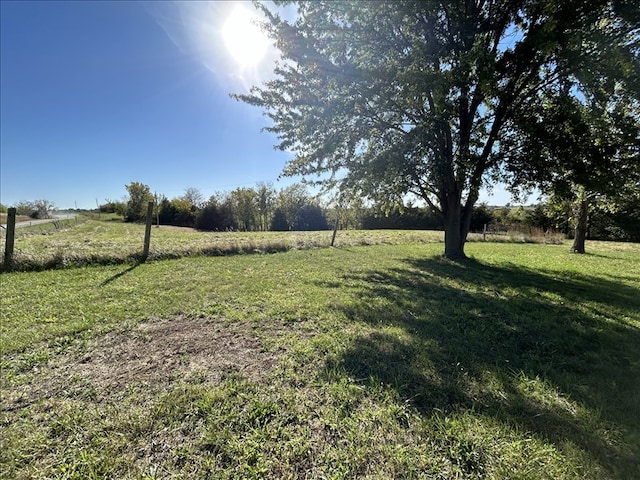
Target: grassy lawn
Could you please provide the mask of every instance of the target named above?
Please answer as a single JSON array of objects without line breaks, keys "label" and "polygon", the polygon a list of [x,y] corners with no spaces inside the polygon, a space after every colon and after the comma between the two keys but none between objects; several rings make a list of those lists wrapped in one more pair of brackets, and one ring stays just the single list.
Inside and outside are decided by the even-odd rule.
[{"label": "grassy lawn", "polygon": [[[357,239],[338,248],[296,249],[274,254],[161,259],[143,264],[87,266],[57,270],[3,273],[0,277],[2,352],[2,413],[1,478],[409,478],[640,479],[640,244],[588,243],[589,255],[570,255],[565,245],[470,243],[466,251],[473,258],[457,264],[441,258],[442,245],[417,233],[388,232],[386,240]],[[237,241],[257,246],[261,240],[239,234]],[[90,220],[81,228],[97,228]]]}]

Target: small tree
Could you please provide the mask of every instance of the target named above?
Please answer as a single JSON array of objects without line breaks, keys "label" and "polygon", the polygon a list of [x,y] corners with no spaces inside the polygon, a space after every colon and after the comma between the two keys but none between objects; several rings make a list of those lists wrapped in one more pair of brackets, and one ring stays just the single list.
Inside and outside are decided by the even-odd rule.
[{"label": "small tree", "polygon": [[308,231],[327,230],[329,227],[324,213],[321,207],[315,204],[310,203],[302,206],[297,215],[297,223],[294,228],[294,230],[301,231]]},{"label": "small tree", "polygon": [[278,193],[276,201],[277,207],[286,218],[286,222],[289,228],[295,230],[299,224],[299,216],[302,208],[312,202],[304,185],[297,183],[284,188]]},{"label": "small tree", "polygon": [[15,203],[14,207],[16,208],[16,214],[20,216],[31,216],[34,211],[34,206],[33,202],[23,200]]},{"label": "small tree", "polygon": [[195,225],[197,229],[213,231],[218,231],[235,230],[237,226],[234,219],[232,208],[227,198],[221,195],[212,195],[203,208],[197,212],[196,216]]},{"label": "small tree", "polygon": [[493,218],[492,214],[488,207],[486,203],[482,203],[474,207],[471,220],[470,230],[478,232],[483,230],[484,226],[492,222]]},{"label": "small tree", "polygon": [[260,182],[256,185],[256,204],[258,215],[258,226],[259,230],[264,231],[268,230],[275,203],[275,198],[276,192],[272,185]]},{"label": "small tree", "polygon": [[548,230],[554,227],[554,223],[552,218],[549,213],[549,212],[544,203],[539,203],[532,210],[528,212],[526,219],[526,224],[532,227],[541,229],[546,232]]},{"label": "small tree", "polygon": [[160,201],[159,210],[159,219],[161,224],[188,227],[194,227],[197,213],[196,209],[191,202],[183,198],[175,198],[171,200],[164,198]]},{"label": "small tree", "polygon": [[187,202],[192,206],[194,211],[199,209],[203,207],[205,203],[204,197],[200,191],[196,188],[191,187],[186,189],[181,199]]},{"label": "small tree", "polygon": [[256,192],[251,188],[238,188],[227,194],[226,202],[231,208],[235,222],[240,230],[245,231],[252,231],[256,230],[259,223],[258,205]]},{"label": "small tree", "polygon": [[513,185],[535,185],[554,196],[571,202],[574,237],[571,252],[584,253],[588,227],[588,216],[596,202],[614,202],[619,198],[640,198],[640,94],[626,91],[615,82],[609,87],[611,96],[602,99],[599,93],[581,97],[575,93],[577,86],[567,79],[559,89],[550,89],[541,93],[544,100],[538,108],[521,114],[517,119],[523,134],[513,141]]},{"label": "small tree", "polygon": [[124,216],[126,211],[126,203],[124,202],[114,201],[107,199],[104,204],[99,206],[99,211],[102,213],[114,213],[119,215]]},{"label": "small tree", "polygon": [[145,221],[146,215],[147,205],[149,201],[154,201],[154,198],[150,191],[149,186],[138,182],[132,182],[124,187],[127,189],[129,197],[127,202],[127,206],[125,214],[125,220],[131,222],[136,222]]},{"label": "small tree", "polygon": [[274,214],[271,221],[270,228],[271,231],[286,231],[291,230],[285,214],[282,208],[278,207],[274,210]]},{"label": "small tree", "polygon": [[196,216],[195,227],[200,230],[204,230],[211,231],[220,230],[221,223],[221,216],[218,207],[215,203],[208,203],[200,210],[199,210]]},{"label": "small tree", "polygon": [[52,214],[54,209],[55,209],[55,205],[47,200],[42,199],[34,201],[34,207],[35,209],[33,214],[33,218],[44,219],[52,218]]},{"label": "small tree", "polygon": [[41,199],[43,200],[29,201],[21,201],[16,203],[15,206],[17,215],[29,216],[34,219],[46,219],[51,218],[53,210],[55,209],[55,205],[47,200]]}]

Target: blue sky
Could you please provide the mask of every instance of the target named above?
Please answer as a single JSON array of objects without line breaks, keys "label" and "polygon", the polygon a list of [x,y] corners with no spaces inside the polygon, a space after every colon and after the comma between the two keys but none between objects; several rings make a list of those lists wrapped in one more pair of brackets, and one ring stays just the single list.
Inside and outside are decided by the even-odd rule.
[{"label": "blue sky", "polygon": [[[277,179],[291,153],[274,150],[275,136],[260,130],[269,122],[260,110],[230,99],[229,93],[243,93],[251,85],[268,77],[276,53],[269,51],[262,61],[254,65],[241,64],[229,54],[222,32],[226,20],[238,8],[251,9],[251,3],[233,2],[54,2],[0,1],[0,201],[7,206],[22,200],[48,199],[59,208],[93,208],[107,199],[120,200],[126,195],[125,185],[135,180],[147,184],[151,190],[171,198],[181,196],[188,187],[198,188],[205,196],[265,181],[280,189],[297,179]],[[481,198],[491,204],[505,204],[511,197],[498,189],[492,197]]]}]

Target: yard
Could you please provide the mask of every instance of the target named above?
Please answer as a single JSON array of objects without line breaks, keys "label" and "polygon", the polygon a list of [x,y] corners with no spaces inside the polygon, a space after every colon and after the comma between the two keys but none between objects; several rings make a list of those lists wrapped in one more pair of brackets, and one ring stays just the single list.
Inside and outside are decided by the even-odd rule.
[{"label": "yard", "polygon": [[[0,276],[2,351],[2,478],[476,478],[633,479],[640,473],[640,244],[589,243],[587,256],[570,255],[566,245],[475,242],[468,245],[469,260],[457,263],[441,258],[442,245],[434,232],[381,232],[377,240],[354,233],[343,236],[338,248],[326,248],[322,241],[300,236],[280,252],[266,254],[262,235],[234,234],[223,238],[251,255],[207,256],[187,245],[198,245],[201,233],[191,232],[193,242],[177,242],[186,254],[162,255],[160,233],[152,232],[152,261],[123,263],[142,241],[110,246],[115,253],[105,265],[61,262],[48,271],[43,260],[34,271],[7,272]],[[80,258],[79,237],[98,252],[109,244],[90,235],[97,225],[87,221],[62,232],[24,237],[34,244],[44,240],[65,258]],[[21,247],[22,255],[42,255],[46,247]]]}]

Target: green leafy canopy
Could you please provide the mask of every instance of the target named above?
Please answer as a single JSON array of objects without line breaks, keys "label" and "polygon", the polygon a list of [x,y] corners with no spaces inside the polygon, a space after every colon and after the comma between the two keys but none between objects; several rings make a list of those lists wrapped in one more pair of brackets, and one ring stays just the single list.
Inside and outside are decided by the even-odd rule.
[{"label": "green leafy canopy", "polygon": [[[279,148],[296,152],[283,173],[318,178],[327,188],[338,187],[376,200],[395,201],[413,193],[442,214],[445,225],[445,254],[452,258],[464,256],[463,247],[469,227],[471,211],[483,184],[500,178],[508,158],[503,140],[518,129],[513,119],[521,112],[540,104],[538,92],[572,75],[578,83],[597,78],[605,89],[608,79],[621,75],[618,69],[611,70],[607,53],[613,50],[622,55],[635,47],[624,43],[637,8],[621,9],[609,2],[459,0],[414,2],[296,2],[297,14],[295,21],[286,21],[276,11],[260,5],[266,17],[265,27],[283,54],[274,79],[236,98],[264,109],[273,123],[266,128],[280,137]],[[605,28],[614,21],[616,28]]]}]

